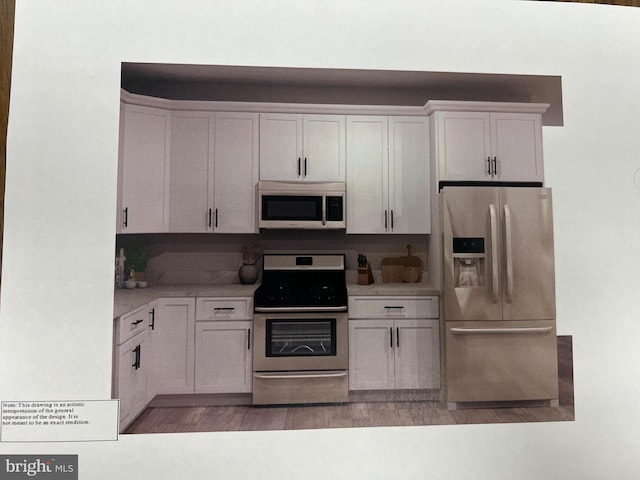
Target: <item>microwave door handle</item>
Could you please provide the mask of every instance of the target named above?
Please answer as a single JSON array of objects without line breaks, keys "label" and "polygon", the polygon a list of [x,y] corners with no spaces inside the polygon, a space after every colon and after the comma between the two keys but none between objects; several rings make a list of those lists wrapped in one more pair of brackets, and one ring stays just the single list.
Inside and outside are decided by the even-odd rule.
[{"label": "microwave door handle", "polygon": [[491,253],[492,257],[491,262],[492,284],[492,299],[495,304],[498,300],[499,289],[498,278],[498,261],[497,238],[497,217],[495,204],[491,204],[489,207],[490,211],[490,223],[491,245]]},{"label": "microwave door handle", "polygon": [[507,275],[506,290],[506,300],[508,303],[512,303],[513,287],[513,268],[512,245],[512,226],[511,213],[508,205],[504,205],[505,240],[506,277]]},{"label": "microwave door handle", "polygon": [[[328,197],[324,196],[322,198],[322,225],[325,226],[327,222],[327,214],[326,210],[327,202],[327,198]],[[306,158],[305,161],[306,163]]]}]

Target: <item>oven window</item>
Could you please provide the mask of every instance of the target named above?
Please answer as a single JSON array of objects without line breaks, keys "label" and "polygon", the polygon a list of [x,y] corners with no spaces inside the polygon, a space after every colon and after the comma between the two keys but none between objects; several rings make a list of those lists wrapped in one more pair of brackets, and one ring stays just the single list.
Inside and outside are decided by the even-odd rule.
[{"label": "oven window", "polygon": [[266,357],[322,356],[336,356],[336,319],[326,319],[310,320],[306,319],[272,320],[266,319]]},{"label": "oven window", "polygon": [[262,198],[262,220],[318,221],[322,220],[322,196],[293,196],[265,195]]}]

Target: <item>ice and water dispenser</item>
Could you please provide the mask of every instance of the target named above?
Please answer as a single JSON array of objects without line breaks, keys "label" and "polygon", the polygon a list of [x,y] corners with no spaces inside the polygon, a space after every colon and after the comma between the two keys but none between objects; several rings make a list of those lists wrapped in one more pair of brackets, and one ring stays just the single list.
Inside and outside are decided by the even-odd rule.
[{"label": "ice and water dispenser", "polygon": [[484,238],[480,237],[453,237],[453,251],[454,269],[455,287],[480,287],[485,285],[485,251]]}]

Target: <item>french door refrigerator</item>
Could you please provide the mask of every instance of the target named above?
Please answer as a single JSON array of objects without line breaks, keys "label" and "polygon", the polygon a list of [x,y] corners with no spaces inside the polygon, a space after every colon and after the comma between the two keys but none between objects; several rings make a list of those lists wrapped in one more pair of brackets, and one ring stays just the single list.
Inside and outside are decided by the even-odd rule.
[{"label": "french door refrigerator", "polygon": [[549,400],[552,405],[558,404],[558,385],[552,209],[552,194],[549,188],[517,187],[453,187],[443,187],[441,195],[443,221],[444,275],[443,303],[445,330],[445,372],[447,401],[450,409],[457,408],[462,402],[510,402],[524,400]]}]

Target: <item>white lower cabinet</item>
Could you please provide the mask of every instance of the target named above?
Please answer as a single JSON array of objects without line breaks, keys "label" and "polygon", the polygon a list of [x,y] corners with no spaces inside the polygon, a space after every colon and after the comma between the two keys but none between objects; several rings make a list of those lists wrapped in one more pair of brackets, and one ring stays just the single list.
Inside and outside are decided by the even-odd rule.
[{"label": "white lower cabinet", "polygon": [[249,297],[205,297],[197,299],[195,337],[195,393],[250,393],[252,389],[252,337],[253,299]]},{"label": "white lower cabinet", "polygon": [[120,407],[119,430],[123,431],[145,407],[147,403],[146,397],[147,377],[151,360],[151,354],[148,341],[147,310],[146,305],[119,317],[116,321],[114,335],[114,365],[113,397],[120,400]]},{"label": "white lower cabinet", "polygon": [[194,339],[195,317],[195,298],[162,298],[149,308],[150,321],[149,330],[150,349],[152,358],[149,374],[147,401],[151,400],[156,394],[185,394],[194,392]]},{"label": "white lower cabinet", "polygon": [[435,389],[440,387],[440,368],[439,325],[437,305],[437,297],[349,297],[349,390],[422,389]]},{"label": "white lower cabinet", "polygon": [[252,354],[251,321],[198,321],[196,328],[195,393],[250,393],[252,386]]},{"label": "white lower cabinet", "polygon": [[115,397],[120,400],[120,416],[119,425],[120,431],[127,427],[146,406],[146,379],[148,368],[147,336],[146,332],[137,335],[118,347],[116,357],[117,379]]}]

